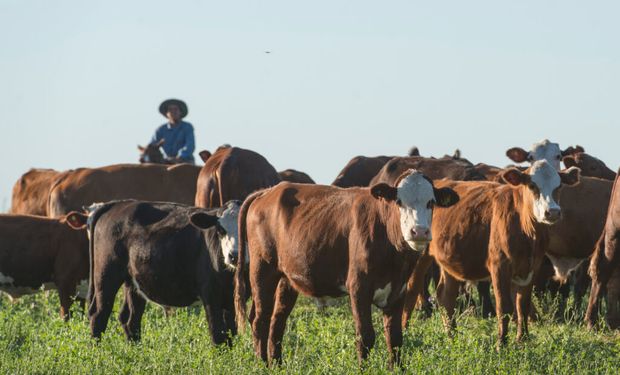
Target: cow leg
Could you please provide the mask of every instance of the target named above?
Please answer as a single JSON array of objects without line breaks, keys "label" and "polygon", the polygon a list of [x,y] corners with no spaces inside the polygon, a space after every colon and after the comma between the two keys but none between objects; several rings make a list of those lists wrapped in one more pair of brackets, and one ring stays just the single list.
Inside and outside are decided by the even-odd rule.
[{"label": "cow leg", "polygon": [[433,259],[430,255],[424,254],[418,261],[415,266],[414,270],[408,281],[404,302],[403,313],[401,322],[403,329],[406,329],[409,320],[416,303],[419,297],[424,294],[423,292],[428,290],[428,286],[426,285],[427,271],[432,265]]},{"label": "cow leg", "polygon": [[254,314],[254,319],[252,323],[253,338],[256,355],[264,361],[268,362],[268,354],[267,352],[271,317],[273,312],[276,289],[281,276],[274,267],[269,264],[259,259],[255,262],[250,262],[250,282],[253,296]]},{"label": "cow leg", "polygon": [[403,341],[402,325],[400,324],[399,319],[403,314],[403,298],[399,298],[398,302],[383,311],[384,334],[388,351],[390,355],[390,360],[389,364],[392,371],[395,363],[398,367],[401,365],[400,356],[400,351]]},{"label": "cow leg", "polygon": [[506,344],[507,338],[508,325],[513,311],[513,306],[511,288],[511,282],[510,278],[511,272],[510,267],[504,262],[498,262],[500,265],[491,264],[490,273],[496,301],[496,314],[498,321],[498,347]]},{"label": "cow leg", "polygon": [[607,310],[606,319],[608,324],[611,329],[616,329],[620,324],[619,308],[618,307],[620,292],[620,269],[616,269],[613,273],[607,284]]},{"label": "cow leg", "polygon": [[70,308],[72,304],[74,295],[76,294],[76,283],[72,280],[63,280],[61,281],[56,281],[57,286],[61,308],[60,309],[60,316],[65,322],[69,320],[70,316]]},{"label": "cow leg", "polygon": [[495,312],[491,301],[490,288],[490,282],[486,281],[479,281],[477,284],[477,289],[480,300],[480,303],[482,307],[482,314],[483,318],[488,318],[493,316]]},{"label": "cow leg", "polygon": [[110,262],[99,269],[95,269],[93,278],[94,290],[89,311],[90,324],[92,337],[99,339],[106,328],[113,306],[116,294],[123,283],[125,276],[122,266],[113,262]]},{"label": "cow leg", "polygon": [[353,279],[357,281],[348,287],[349,291],[353,316],[356,330],[358,359],[360,366],[363,366],[363,361],[367,358],[370,351],[373,348],[375,340],[375,333],[372,325],[371,306],[371,289],[365,285],[361,285],[363,276],[356,276],[349,276],[349,280]]},{"label": "cow leg", "polygon": [[221,287],[212,279],[210,280],[201,282],[200,293],[200,297],[202,301],[209,327],[212,341],[215,345],[219,345],[226,342],[228,346],[232,346],[232,341],[227,331],[225,321],[224,323],[223,294]]},{"label": "cow leg", "polygon": [[516,300],[517,320],[517,332],[516,341],[520,342],[529,335],[528,326],[528,320],[530,311],[531,303],[531,298],[533,283],[531,283],[527,286],[517,288]]},{"label": "cow leg", "polygon": [[448,333],[451,334],[452,330],[456,328],[456,322],[454,318],[455,308],[460,285],[461,283],[441,268],[441,274],[439,282],[437,286],[437,300],[439,305],[445,309],[444,324]]},{"label": "cow leg", "polygon": [[126,338],[130,341],[139,341],[141,337],[141,319],[145,309],[146,301],[142,296],[140,296],[135,287],[131,284],[125,283],[124,290],[124,302],[119,315],[119,319],[124,330]]},{"label": "cow leg", "polygon": [[287,319],[291,312],[297,300],[298,294],[293,288],[285,277],[282,277],[278,284],[276,292],[275,305],[271,320],[268,348],[269,352],[269,356],[271,363],[281,363],[282,347],[282,341],[285,329]]}]

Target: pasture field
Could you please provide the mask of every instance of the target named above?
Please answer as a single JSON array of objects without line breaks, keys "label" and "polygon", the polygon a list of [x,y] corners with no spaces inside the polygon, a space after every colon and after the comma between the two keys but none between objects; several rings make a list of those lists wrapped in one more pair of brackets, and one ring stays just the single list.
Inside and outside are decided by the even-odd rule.
[{"label": "pasture field", "polygon": [[[211,344],[203,311],[199,306],[178,309],[173,317],[166,318],[159,307],[148,303],[143,321],[143,338],[141,343],[133,344],[126,342],[115,316],[111,320],[101,342],[97,344],[90,338],[87,318],[75,303],[73,308],[74,318],[67,324],[58,319],[58,298],[56,293],[27,296],[12,305],[6,297],[0,297],[0,373],[93,373],[97,374],[138,373],[164,374],[193,373],[229,374],[266,373],[295,374],[345,374],[358,372],[354,340],[354,329],[347,298],[324,311],[319,311],[311,299],[301,298],[289,319],[283,347],[285,357],[281,367],[267,369],[253,354],[249,330],[235,339],[234,348],[216,348]],[[608,331],[590,332],[580,322],[554,323],[551,312],[544,313],[540,321],[531,325],[531,338],[524,344],[514,344],[514,323],[511,327],[508,346],[499,352],[495,350],[496,320],[475,318],[470,310],[465,310],[458,318],[459,327],[452,338],[445,334],[439,312],[426,320],[416,316],[404,336],[403,363],[405,373],[430,373],[437,374],[470,373],[476,374],[497,373],[520,374],[524,373],[551,374],[618,373],[620,366],[620,334]],[[368,373],[388,373],[386,349],[381,330],[381,313],[376,309],[374,315],[377,343],[363,372]]]}]

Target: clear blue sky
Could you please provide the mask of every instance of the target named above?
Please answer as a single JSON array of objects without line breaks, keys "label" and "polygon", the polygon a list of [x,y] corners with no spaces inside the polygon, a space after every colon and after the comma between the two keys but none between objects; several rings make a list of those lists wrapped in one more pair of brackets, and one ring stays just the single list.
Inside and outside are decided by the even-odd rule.
[{"label": "clear blue sky", "polygon": [[305,171],[320,183],[330,183],[349,159],[355,155],[402,154],[416,144],[424,155],[440,156],[457,148],[473,162],[485,162],[502,166],[510,162],[503,154],[511,145],[525,147],[546,137],[563,145],[580,144],[615,170],[620,164],[619,139],[620,130],[620,2],[614,1],[328,1],[96,1],[0,0],[0,103],[2,114],[0,209],[8,207],[12,185],[21,174],[33,166],[63,169],[137,161],[137,144],[145,144],[164,119],[156,110],[162,99],[179,96],[189,104],[188,120],[195,125],[197,149],[213,149],[225,142],[262,153],[278,170],[293,168]]}]

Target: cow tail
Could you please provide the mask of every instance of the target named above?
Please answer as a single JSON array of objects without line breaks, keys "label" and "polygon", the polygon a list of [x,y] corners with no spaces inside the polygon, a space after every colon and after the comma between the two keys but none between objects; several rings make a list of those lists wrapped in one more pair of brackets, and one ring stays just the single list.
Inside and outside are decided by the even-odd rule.
[{"label": "cow tail", "polygon": [[248,273],[246,262],[247,234],[247,215],[250,205],[257,197],[261,195],[261,192],[257,192],[252,194],[245,200],[240,209],[238,220],[239,239],[238,243],[239,245],[238,252],[239,256],[235,273],[235,290],[234,299],[236,315],[236,320],[237,326],[240,332],[244,332],[247,319],[246,306],[247,295],[246,286],[246,277]]}]

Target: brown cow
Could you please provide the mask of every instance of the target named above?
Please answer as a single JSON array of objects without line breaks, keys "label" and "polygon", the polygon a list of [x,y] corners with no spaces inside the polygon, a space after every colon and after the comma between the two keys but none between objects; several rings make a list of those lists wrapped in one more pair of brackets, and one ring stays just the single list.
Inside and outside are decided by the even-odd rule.
[{"label": "brown cow", "polygon": [[49,195],[49,191],[55,179],[61,172],[51,169],[36,169],[32,168],[21,176],[14,185],[12,192],[11,208],[9,213],[14,214],[25,214],[46,216],[47,212],[47,206]]},{"label": "brown cow", "polygon": [[515,169],[505,171],[501,174],[508,184],[503,185],[492,182],[437,182],[438,186],[453,188],[462,199],[452,210],[436,210],[433,222],[434,239],[431,243],[429,251],[441,267],[441,279],[437,289],[438,303],[446,309],[450,327],[455,327],[453,316],[459,281],[475,281],[490,278],[492,282],[496,301],[496,314],[498,318],[498,345],[506,343],[507,327],[513,307],[511,288],[513,284],[517,287],[517,342],[527,335],[527,318],[531,303],[532,276],[540,264],[547,244],[548,226],[560,218],[561,210],[553,196],[562,183],[569,185],[577,183],[579,179],[579,170],[575,168],[559,173],[545,160],[537,161],[525,172]]},{"label": "brown cow", "polygon": [[278,184],[281,180],[275,168],[262,156],[254,151],[229,146],[218,148],[214,154],[208,159],[202,168],[198,177],[195,199],[195,205],[199,207],[208,208],[222,207],[228,200],[244,200],[248,195],[257,190]]},{"label": "brown cow", "polygon": [[55,184],[50,191],[48,210],[48,216],[53,217],[61,216],[71,211],[77,211],[96,202],[103,202],[122,199],[136,199],[152,201],[166,201],[193,205],[196,189],[196,181],[201,167],[185,164],[181,164],[170,166],[155,164],[119,164],[97,168],[82,168],[65,172],[55,180]]},{"label": "brown cow", "polygon": [[602,288],[606,286],[608,299],[607,308],[607,322],[612,329],[620,327],[620,313],[618,308],[620,289],[620,243],[619,239],[620,231],[620,188],[617,176],[614,184],[608,209],[604,228],[594,250],[589,269],[589,274],[592,279],[590,298],[585,319],[587,325],[591,328],[595,325],[598,314],[598,301]]},{"label": "brown cow", "polygon": [[287,169],[278,173],[282,181],[285,181],[297,183],[302,183],[315,184],[315,182],[310,176],[303,172],[292,169]]},{"label": "brown cow", "polygon": [[575,166],[581,169],[583,176],[587,176],[596,177],[612,181],[616,179],[616,174],[610,169],[601,160],[583,152],[581,152],[566,156],[562,159],[564,164],[567,168]]},{"label": "brown cow", "polygon": [[398,350],[402,343],[402,332],[400,321],[405,286],[420,251],[426,247],[431,237],[430,227],[433,206],[447,207],[455,203],[459,197],[450,189],[435,189],[429,179],[417,171],[406,171],[394,187],[383,183],[369,188],[354,188],[344,189],[331,186],[283,183],[248,197],[242,206],[239,218],[239,259],[236,274],[235,304],[238,324],[242,328],[245,321],[245,276],[246,272],[245,245],[247,241],[249,261],[249,278],[254,306],[252,326],[256,354],[264,360],[278,361],[281,356],[281,343],[287,318],[293,308],[299,292],[317,298],[350,295],[358,342],[357,346],[360,363],[366,357],[373,346],[375,337],[371,316],[371,304],[383,309],[385,334],[391,362],[398,362]]},{"label": "brown cow", "polygon": [[378,156],[374,157],[356,156],[348,162],[346,166],[341,171],[331,185],[344,188],[351,187],[355,187],[368,186],[373,177],[377,174],[386,163],[394,157],[392,156]]},{"label": "brown cow", "polygon": [[69,317],[70,307],[76,294],[76,287],[79,283],[84,290],[80,294],[85,294],[86,281],[88,277],[88,242],[86,231],[77,231],[70,229],[66,222],[73,219],[71,215],[57,219],[27,215],[0,215],[0,284],[0,291],[7,293],[12,298],[17,298],[23,295],[35,293],[43,289],[58,289],[61,307],[60,316],[66,321]]},{"label": "brown cow", "polygon": [[485,180],[485,176],[478,172],[470,162],[465,159],[454,159],[451,157],[445,157],[438,159],[433,158],[417,157],[395,157],[388,161],[374,177],[369,184],[371,185],[382,182],[391,183],[406,170],[411,169],[419,170],[433,180],[445,178],[456,180],[468,181],[473,180]]}]

